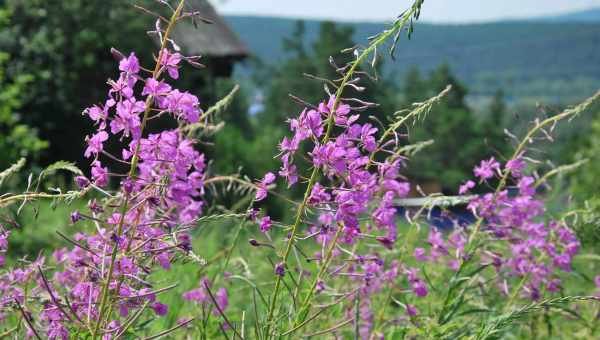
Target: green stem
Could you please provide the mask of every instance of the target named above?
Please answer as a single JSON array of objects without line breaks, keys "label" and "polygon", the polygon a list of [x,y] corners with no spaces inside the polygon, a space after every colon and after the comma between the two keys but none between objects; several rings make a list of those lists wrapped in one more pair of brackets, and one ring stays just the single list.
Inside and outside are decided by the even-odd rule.
[{"label": "green stem", "polygon": [[[363,52],[353,61],[351,66],[342,79],[339,87],[336,92],[334,102],[327,120],[327,127],[325,135],[322,141],[322,145],[328,142],[334,126],[334,116],[341,99],[343,91],[357,69],[369,55],[376,51],[376,48],[389,38],[396,35],[400,31],[416,12],[420,6],[413,6],[409,11],[405,12],[400,20],[396,21],[390,29],[377,36]],[[295,241],[296,234],[309,199],[310,194],[318,176],[319,168],[315,167],[312,172],[306,189],[304,195],[304,199],[298,208],[294,223],[291,230],[291,235],[287,243],[282,259],[285,265]],[[266,324],[266,336],[269,337],[278,295],[281,285],[282,277],[277,276],[273,294],[269,307]],[[306,303],[310,303],[314,289],[311,288],[311,292],[308,296]],[[320,271],[327,270],[323,266]]]},{"label": "green stem", "polygon": [[[546,127],[554,124],[564,119],[573,117],[587,110],[595,102],[600,98],[600,91],[573,108],[565,110],[561,113],[546,119],[529,130],[525,137],[521,141],[513,153],[510,159],[514,159],[520,155],[524,150],[527,144],[531,142],[536,133]],[[474,258],[473,254],[476,250],[471,248],[478,233],[480,232],[484,219],[480,216],[475,223],[474,230],[470,235],[465,246],[465,254],[458,268],[450,282],[454,282],[461,274],[470,259]],[[505,169],[502,174],[500,181],[494,193],[494,198],[506,187],[510,173],[509,169]],[[451,298],[452,289],[448,289],[442,308],[442,312],[446,310]]]},{"label": "green stem", "polygon": [[[101,326],[104,321],[106,312],[111,280],[114,272],[114,268],[118,251],[118,243],[115,243],[112,250],[107,279],[102,288],[102,294],[98,319],[92,334],[92,340],[96,340]],[[151,77],[155,79],[160,76],[160,61],[170,33],[181,13],[185,0],[181,0],[175,11],[171,17],[161,42],[161,48]],[[123,231],[124,220],[128,208],[130,196],[127,193],[120,210],[120,217],[116,235],[120,237]],[[148,120],[148,116],[152,106],[153,96],[149,95],[146,100],[145,105],[145,109],[141,125],[141,130],[140,134],[143,134],[145,128]],[[140,143],[137,143],[132,159],[131,166],[129,172],[129,177],[133,177],[137,169],[139,159]]]},{"label": "green stem", "polygon": [[342,227],[338,225],[338,229],[327,251],[326,256],[320,269],[317,275],[311,284],[310,289],[305,299],[300,308],[296,322],[293,324],[296,326],[304,321],[309,311],[311,301],[318,283],[321,279],[326,271],[333,256],[333,251],[336,245],[337,245],[337,241],[342,231]]}]

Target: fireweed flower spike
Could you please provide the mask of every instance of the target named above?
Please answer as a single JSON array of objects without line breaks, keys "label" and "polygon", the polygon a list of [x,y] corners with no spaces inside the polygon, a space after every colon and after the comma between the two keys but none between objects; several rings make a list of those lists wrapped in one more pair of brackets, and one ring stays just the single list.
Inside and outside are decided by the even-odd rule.
[{"label": "fireweed flower spike", "polygon": [[[305,321],[316,289],[333,258],[338,257],[340,252],[333,250],[339,245],[354,245],[363,237],[362,218],[370,219],[369,227],[381,232],[380,243],[389,248],[396,241],[397,233],[394,215],[396,211],[392,203],[395,198],[402,198],[408,194],[409,186],[398,174],[403,162],[393,155],[376,164],[375,171],[371,170],[372,153],[377,149],[375,139],[377,129],[368,124],[358,123],[360,115],[352,112],[352,108],[341,99],[342,93],[349,84],[357,67],[370,55],[375,52],[377,47],[398,32],[414,17],[418,17],[420,2],[401,16],[392,28],[374,38],[367,49],[361,52],[356,50],[356,60],[347,65],[338,86],[337,93],[318,105],[318,110],[304,109],[297,119],[290,119],[290,126],[293,136],[284,138],[280,144],[282,167],[280,175],[285,178],[289,186],[296,184],[294,158],[301,143],[307,143],[312,150],[306,157],[312,161],[313,170],[309,178],[303,201],[299,207],[282,255],[282,267],[287,263],[288,257],[298,234],[307,208],[322,212],[318,220],[324,222],[319,233],[309,231],[309,235],[320,235],[314,239],[322,246],[323,252],[318,255],[319,271],[314,278],[298,312],[293,326],[294,331]],[[369,278],[362,281],[364,296],[362,306],[367,306],[370,294],[377,291],[381,284],[378,275],[384,276],[384,263],[380,262],[375,268],[369,268],[369,273],[360,273],[367,268],[352,266],[348,275]],[[277,275],[273,295],[270,301],[266,324],[266,333],[270,334],[282,279],[282,275]],[[317,180],[322,175],[328,183],[333,183],[332,187],[324,189],[325,185]],[[378,201],[375,211],[369,207]],[[389,281],[396,275],[387,275]]]},{"label": "fireweed flower spike", "polygon": [[[201,112],[199,99],[188,92],[176,89],[160,78],[163,68],[172,79],[178,78],[178,64],[182,56],[165,48],[169,32],[180,16],[184,4],[182,0],[174,12],[169,26],[162,34],[163,39],[156,69],[148,75],[133,52],[119,61],[117,80],[109,81],[108,98],[103,106],[94,105],[84,111],[94,123],[97,131],[87,138],[87,146],[84,155],[91,160],[91,181],[97,187],[107,186],[111,175],[103,160],[104,144],[111,139],[125,143],[121,153],[123,163],[131,164],[129,176],[121,180],[120,192],[114,196],[120,204],[103,206],[96,201],[90,202],[89,222],[96,225],[92,232],[77,232],[70,241],[77,246],[56,251],[52,256],[58,267],[49,284],[56,299],[46,302],[39,316],[32,325],[52,339],[68,339],[71,327],[84,324],[93,338],[109,339],[125,330],[126,319],[147,304],[157,316],[164,316],[168,311],[168,306],[158,301],[147,279],[154,270],[153,262],[166,270],[178,254],[186,254],[190,249],[189,235],[185,230],[195,226],[195,221],[202,214],[206,160],[194,147],[195,141],[186,137],[178,128],[145,135],[144,131],[149,111],[154,108],[169,114],[182,124],[196,123]],[[48,290],[40,284],[37,268],[43,268],[48,259],[41,257],[23,267],[7,272],[0,277],[1,309],[6,309],[15,299],[26,307],[25,294],[19,286],[28,286],[27,296],[34,299]],[[221,287],[215,296],[222,310],[228,306],[227,291]],[[70,221],[78,227],[82,224],[83,212],[73,211]],[[89,187],[90,181],[80,175],[75,181],[81,188]],[[207,302],[200,298],[201,292],[193,292],[185,296],[199,302]],[[56,305],[57,301],[69,300],[69,308]],[[0,251],[4,252],[7,247],[0,241]]]}]

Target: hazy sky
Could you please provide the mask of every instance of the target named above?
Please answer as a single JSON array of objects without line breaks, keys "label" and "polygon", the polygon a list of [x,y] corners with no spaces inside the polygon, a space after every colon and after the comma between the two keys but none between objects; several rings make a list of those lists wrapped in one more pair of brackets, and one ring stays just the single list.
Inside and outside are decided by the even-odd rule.
[{"label": "hazy sky", "polygon": [[[222,14],[259,15],[312,18],[322,18],[346,20],[361,20],[374,21],[389,20],[409,6],[412,1],[408,0],[210,0]],[[473,22],[490,21],[508,18],[523,18],[528,17],[559,14],[596,7],[600,7],[600,0],[425,0],[422,19],[431,22]]]}]

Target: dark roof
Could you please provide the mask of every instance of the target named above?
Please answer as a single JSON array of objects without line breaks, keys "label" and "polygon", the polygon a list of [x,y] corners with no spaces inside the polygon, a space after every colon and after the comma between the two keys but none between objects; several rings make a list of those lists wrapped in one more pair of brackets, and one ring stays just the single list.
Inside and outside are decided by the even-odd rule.
[{"label": "dark roof", "polygon": [[207,57],[229,57],[237,59],[243,59],[249,55],[247,47],[228,26],[222,17],[218,15],[212,6],[206,0],[187,0],[185,11],[198,11],[200,16],[213,22],[211,25],[195,18],[196,26],[190,19],[183,20],[174,27],[173,34],[174,39],[186,55],[199,55]]}]

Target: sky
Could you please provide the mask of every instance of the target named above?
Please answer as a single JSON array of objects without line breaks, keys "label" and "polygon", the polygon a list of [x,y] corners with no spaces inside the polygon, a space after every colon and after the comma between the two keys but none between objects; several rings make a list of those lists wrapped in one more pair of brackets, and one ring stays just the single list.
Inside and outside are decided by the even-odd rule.
[{"label": "sky", "polygon": [[[304,18],[331,19],[347,21],[383,21],[390,20],[411,4],[411,0],[210,0],[221,14],[242,15],[279,16],[285,17]],[[506,19],[513,19],[560,14],[588,9],[600,6],[600,0],[425,0],[422,16],[423,21],[442,23],[458,23],[485,22]]]}]

